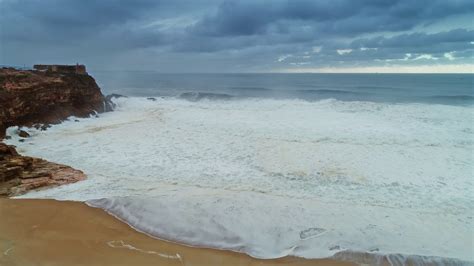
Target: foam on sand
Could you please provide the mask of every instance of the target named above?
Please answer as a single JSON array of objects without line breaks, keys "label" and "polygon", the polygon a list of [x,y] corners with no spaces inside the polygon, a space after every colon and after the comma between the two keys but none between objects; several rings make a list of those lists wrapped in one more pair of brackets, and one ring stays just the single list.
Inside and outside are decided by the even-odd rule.
[{"label": "foam on sand", "polygon": [[[469,253],[472,248],[468,245],[471,236],[466,235],[466,224],[453,215],[425,213],[356,204],[342,204],[326,203],[308,199],[291,199],[252,192],[242,192],[176,187],[162,188],[160,195],[155,197],[118,197],[86,201],[89,205],[102,208],[139,231],[159,238],[195,246],[201,246],[243,252],[257,258],[277,258],[290,255],[307,258],[326,258],[334,255],[353,260],[359,255],[346,252],[368,252],[382,256],[388,254],[398,254],[399,258],[408,259],[410,254],[421,254],[427,256],[434,256],[445,254],[464,259],[471,259]],[[438,258],[418,257],[419,262],[425,260],[433,262]],[[461,262],[453,259],[443,259],[438,261],[451,262]]]}]

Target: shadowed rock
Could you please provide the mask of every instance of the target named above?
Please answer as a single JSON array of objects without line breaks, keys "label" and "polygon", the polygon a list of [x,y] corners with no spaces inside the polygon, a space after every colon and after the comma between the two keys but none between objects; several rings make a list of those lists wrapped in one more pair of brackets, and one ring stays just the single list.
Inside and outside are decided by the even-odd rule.
[{"label": "shadowed rock", "polygon": [[[0,68],[0,140],[5,138],[5,129],[11,126],[34,126],[43,130],[47,129],[50,124],[59,123],[70,116],[87,117],[98,112],[106,111],[105,99],[94,79],[85,72],[80,66],[76,66],[75,71],[64,71],[64,69],[56,69],[57,71],[18,70],[13,68]],[[0,196],[16,196],[33,189],[47,187],[76,182],[86,178],[84,173],[71,167],[46,161],[42,159],[19,155],[13,147],[0,142]],[[17,134],[21,137],[20,141],[24,141],[29,136],[28,132],[19,129]]]},{"label": "shadowed rock", "polygon": [[23,138],[27,138],[30,137],[29,133],[27,133],[27,132],[23,130],[19,130],[18,133],[19,136]]},{"label": "shadowed rock", "polygon": [[128,98],[128,97],[123,95],[117,94],[110,94],[105,97],[105,110],[106,112],[113,111],[115,109],[116,105],[112,100],[124,97],[124,98]]}]

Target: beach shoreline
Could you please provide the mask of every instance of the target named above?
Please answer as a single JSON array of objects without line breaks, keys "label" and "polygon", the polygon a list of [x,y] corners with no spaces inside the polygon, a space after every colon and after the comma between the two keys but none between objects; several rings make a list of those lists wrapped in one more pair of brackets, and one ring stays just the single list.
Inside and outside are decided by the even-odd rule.
[{"label": "beach shoreline", "polygon": [[39,199],[0,199],[0,213],[2,217],[0,221],[0,265],[25,265],[49,265],[331,265],[355,265],[349,262],[327,259],[308,260],[294,257],[287,257],[278,259],[262,260],[256,259],[242,253],[204,248],[191,247],[152,238],[136,231],[126,224],[111,216],[101,209],[90,207],[83,202],[63,201]]}]

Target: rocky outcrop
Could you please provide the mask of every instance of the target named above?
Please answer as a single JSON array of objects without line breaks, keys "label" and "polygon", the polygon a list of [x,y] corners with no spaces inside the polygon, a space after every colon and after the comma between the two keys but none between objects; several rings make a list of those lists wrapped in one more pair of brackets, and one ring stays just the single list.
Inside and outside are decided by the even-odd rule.
[{"label": "rocky outcrop", "polygon": [[0,142],[0,197],[5,196],[16,196],[24,193],[30,190],[35,189],[48,187],[77,182],[86,178],[86,176],[83,172],[64,165],[53,163],[42,159],[19,155],[13,147]]},{"label": "rocky outcrop", "polygon": [[[10,68],[0,68],[0,141],[5,137],[5,129],[11,126],[34,126],[41,129],[47,129],[49,124],[59,123],[70,116],[86,117],[96,112],[106,111],[107,105],[111,109],[110,104],[105,104],[105,99],[93,77],[87,74],[85,68],[82,72],[22,70]],[[18,195],[34,189],[72,183],[86,178],[84,173],[71,167],[46,161],[42,159],[19,155],[13,147],[0,142],[0,197]],[[26,131],[18,130],[19,136],[23,138],[30,137]]]},{"label": "rocky outcrop", "polygon": [[105,111],[104,97],[101,92],[93,77],[87,74],[63,73],[47,71],[23,70],[19,70],[11,68],[0,68],[0,139],[4,138],[6,128],[12,126],[32,126],[35,124],[47,124],[58,123],[70,116],[86,117],[95,112],[101,112]]},{"label": "rocky outcrop", "polygon": [[114,94],[110,94],[105,97],[105,111],[108,112],[108,111],[112,111],[115,109],[116,105],[113,101],[113,99],[124,98],[128,98],[128,97],[123,95],[112,93]]}]

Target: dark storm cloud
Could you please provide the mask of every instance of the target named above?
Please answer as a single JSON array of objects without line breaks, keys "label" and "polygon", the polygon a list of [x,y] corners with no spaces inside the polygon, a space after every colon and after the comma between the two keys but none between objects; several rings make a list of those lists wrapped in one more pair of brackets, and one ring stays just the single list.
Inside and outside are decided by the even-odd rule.
[{"label": "dark storm cloud", "polygon": [[156,17],[165,17],[172,16],[176,10],[183,10],[183,3],[175,3],[171,1],[141,0],[130,1],[102,0],[98,1],[92,0],[46,0],[42,1],[24,0],[8,0],[0,2],[2,16],[0,20],[3,26],[2,41],[9,40],[34,41],[38,43],[64,41],[81,41],[87,39],[104,39],[102,35],[110,35],[112,42],[118,42],[127,41],[128,37],[138,42],[149,43],[152,39],[158,39],[154,36],[157,32],[150,29],[135,28],[133,24],[138,24]]},{"label": "dark storm cloud", "polygon": [[359,33],[379,31],[397,31],[410,29],[417,25],[429,23],[451,15],[472,12],[474,5],[474,1],[446,1],[442,0],[426,1],[396,1],[392,0],[384,1],[359,1],[341,0],[325,1],[303,0],[268,0],[264,1],[226,1],[220,5],[216,13],[207,16],[192,29],[199,34],[207,34],[215,36],[225,36],[248,35],[275,33],[284,33],[288,32],[287,24],[312,28],[315,33],[322,33],[334,35],[353,35]]},{"label": "dark storm cloud", "polygon": [[[228,63],[230,68],[252,64],[252,69],[268,69],[294,65],[327,66],[351,61],[360,65],[396,58],[405,58],[407,53],[413,53],[412,60],[418,55],[428,54],[451,61],[455,59],[472,57],[473,26],[468,17],[474,13],[474,1],[466,0],[419,0],[369,0],[361,1],[339,0],[327,1],[305,0],[255,0],[223,1],[219,0],[191,1],[138,0],[134,1],[94,0],[0,0],[0,64],[12,64],[52,58],[59,61],[86,58],[97,67],[104,66],[104,61],[149,62],[148,67],[154,67],[152,58],[173,62],[177,69],[220,69]],[[438,26],[457,19],[457,24],[448,29]],[[172,58],[181,61],[182,68]],[[426,56],[418,60],[426,60]]]},{"label": "dark storm cloud", "polygon": [[95,30],[112,25],[124,23],[131,19],[140,17],[147,9],[157,6],[155,2],[141,0],[130,6],[117,5],[115,1],[108,0],[94,1],[86,0],[82,1],[64,0],[31,1],[23,0],[14,1],[9,0],[1,2],[2,8],[2,22],[9,26],[6,30],[7,34],[19,29],[27,29],[33,27],[41,27],[46,30],[46,34],[50,33],[65,32],[69,31],[71,34],[78,31]]},{"label": "dark storm cloud", "polygon": [[69,28],[95,27],[102,27],[107,25],[126,22],[128,20],[138,17],[147,10],[151,8],[155,8],[159,2],[147,0],[142,0],[134,1],[132,5],[117,5],[117,1],[109,0],[94,1],[90,0],[84,0],[80,1],[66,0],[31,1],[22,0],[20,1],[6,1],[3,7],[19,16],[26,18],[41,24],[57,27]]}]

